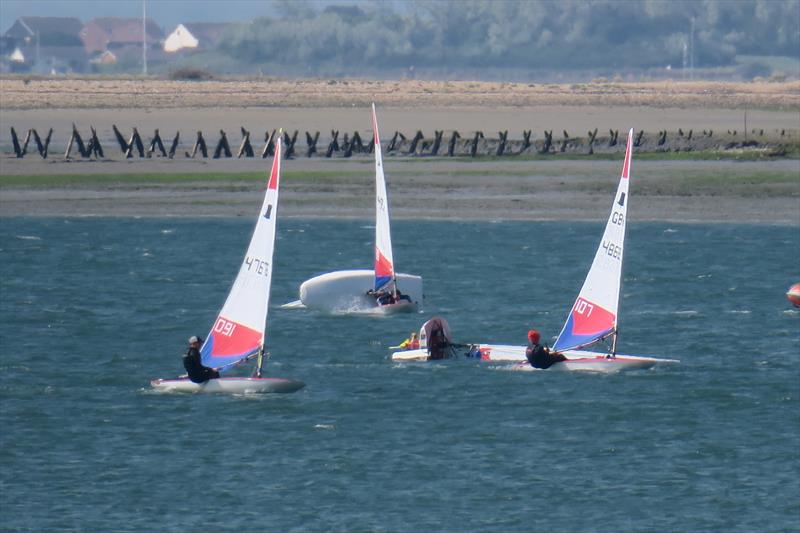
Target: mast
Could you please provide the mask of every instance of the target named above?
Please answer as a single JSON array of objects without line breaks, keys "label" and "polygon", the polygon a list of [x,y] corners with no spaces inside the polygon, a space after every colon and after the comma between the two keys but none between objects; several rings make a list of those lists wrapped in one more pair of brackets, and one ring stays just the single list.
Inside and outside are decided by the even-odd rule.
[{"label": "mast", "polygon": [[612,342],[611,355],[610,353],[611,358],[615,357],[618,337],[618,331],[615,326],[615,329],[613,335]]},{"label": "mast", "polygon": [[282,146],[280,136],[276,142],[272,166],[262,204],[249,245],[224,305],[220,311],[201,350],[202,360],[205,366],[227,368],[258,356],[262,359],[255,372],[259,372],[263,362],[266,325],[270,295],[275,238]]},{"label": "mast", "polygon": [[622,172],[605,230],[584,283],[563,327],[554,345],[554,349],[561,351],[582,348],[613,336],[613,353],[616,349],[617,327],[625,236],[627,225],[627,208],[629,201],[629,180],[631,173],[631,160],[633,137],[633,128],[629,132]]},{"label": "mast", "polygon": [[257,363],[255,369],[254,376],[258,378],[262,378],[262,373],[264,354],[264,348],[263,343],[259,349],[257,359]]},{"label": "mast", "polygon": [[389,205],[385,176],[383,168],[382,155],[375,106],[372,102],[372,116],[374,140],[376,197],[375,253],[375,290],[382,289],[388,284],[392,284],[392,295],[397,298],[397,283],[392,250],[390,226]]},{"label": "mast", "polygon": [[148,72],[147,71],[147,42],[146,19],[146,0],[143,0],[142,3],[143,10],[142,25],[142,37],[143,59],[143,75],[146,76]]}]

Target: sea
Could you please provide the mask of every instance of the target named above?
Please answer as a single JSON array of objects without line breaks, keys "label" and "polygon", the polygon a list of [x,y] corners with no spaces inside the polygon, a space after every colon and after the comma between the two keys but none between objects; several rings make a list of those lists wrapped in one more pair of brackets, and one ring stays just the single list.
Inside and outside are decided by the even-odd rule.
[{"label": "sea", "polygon": [[396,270],[424,277],[424,309],[418,313],[381,317],[280,309],[280,305],[297,298],[300,283],[316,274],[343,269],[372,267],[374,228],[371,220],[280,219],[267,330],[267,375],[302,380],[307,386],[295,394],[246,396],[159,394],[149,388],[150,379],[182,374],[181,356],[191,335],[205,336],[225,298],[242,259],[255,220],[248,218],[20,218],[0,219],[0,530],[5,531],[467,532],[558,531],[800,531],[800,314],[784,295],[800,278],[800,226],[631,222],[627,230],[618,352],[679,359],[681,364],[610,375],[545,371],[515,372],[506,365],[470,360],[393,364],[389,350],[433,315],[448,319],[455,341],[525,344],[527,330],[534,326],[550,344],[560,331],[599,244],[604,222],[437,221],[397,220],[392,227]]}]

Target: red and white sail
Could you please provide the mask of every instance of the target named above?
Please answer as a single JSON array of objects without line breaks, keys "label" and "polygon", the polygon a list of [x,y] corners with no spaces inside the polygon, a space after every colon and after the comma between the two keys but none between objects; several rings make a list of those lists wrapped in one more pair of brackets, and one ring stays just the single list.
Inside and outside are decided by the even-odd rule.
[{"label": "red and white sail", "polygon": [[610,215],[601,241],[580,293],[571,310],[567,320],[553,347],[557,351],[569,350],[589,345],[616,332],[617,326],[619,297],[622,275],[624,244],[626,229],[633,136],[633,128],[628,135],[624,161],[620,180]]},{"label": "red and white sail", "polygon": [[217,368],[233,365],[257,353],[263,347],[270,294],[275,238],[282,148],[280,135],[278,136],[271,170],[262,206],[245,256],[229,294],[201,349],[202,361],[205,366]]},{"label": "red and white sail", "polygon": [[375,104],[372,103],[372,117],[374,136],[375,168],[376,182],[376,223],[375,246],[375,262],[374,266],[375,278],[375,290],[383,289],[394,290],[395,274],[392,251],[388,197],[382,159],[382,152],[379,137]]}]

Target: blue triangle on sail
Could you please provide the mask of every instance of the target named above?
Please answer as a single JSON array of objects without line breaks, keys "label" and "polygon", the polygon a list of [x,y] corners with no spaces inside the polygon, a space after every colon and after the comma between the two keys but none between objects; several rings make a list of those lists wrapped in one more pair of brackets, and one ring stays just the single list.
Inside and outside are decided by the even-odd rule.
[{"label": "blue triangle on sail", "polygon": [[625,192],[622,192],[618,201],[617,200],[618,205],[623,206],[624,206],[625,202],[625,196],[626,198]]},{"label": "blue triangle on sail", "polygon": [[263,216],[265,219],[269,220],[271,215],[272,208],[272,204],[269,204],[266,211]]}]

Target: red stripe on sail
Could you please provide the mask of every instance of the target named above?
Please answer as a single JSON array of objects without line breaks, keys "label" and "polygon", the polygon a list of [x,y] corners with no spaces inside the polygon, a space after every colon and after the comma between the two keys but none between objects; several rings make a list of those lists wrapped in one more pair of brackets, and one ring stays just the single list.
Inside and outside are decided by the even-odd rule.
[{"label": "red stripe on sail", "polygon": [[267,188],[271,190],[275,190],[278,188],[279,174],[279,170],[281,155],[281,139],[279,135],[276,143],[275,152],[270,177]]},{"label": "red stripe on sail", "polygon": [[262,333],[254,330],[243,325],[221,318],[216,322],[214,330],[210,333],[213,340],[211,357],[227,357],[240,355],[244,355],[258,348],[261,342]]},{"label": "red stripe on sail", "polygon": [[383,255],[376,246],[375,261],[375,277],[394,277],[393,269],[393,265]]},{"label": "red stripe on sail", "polygon": [[372,111],[372,116],[374,136],[374,141],[375,145],[379,145],[380,144],[377,124],[377,120],[375,108],[374,103],[373,102]]},{"label": "red stripe on sail", "polygon": [[633,130],[629,131],[628,139],[626,145],[626,149],[624,162],[621,177],[623,179],[629,179],[631,157],[633,136]]},{"label": "red stripe on sail", "polygon": [[576,302],[572,312],[573,325],[572,334],[583,336],[595,334],[613,329],[615,322],[615,315],[599,306],[580,298]]}]

